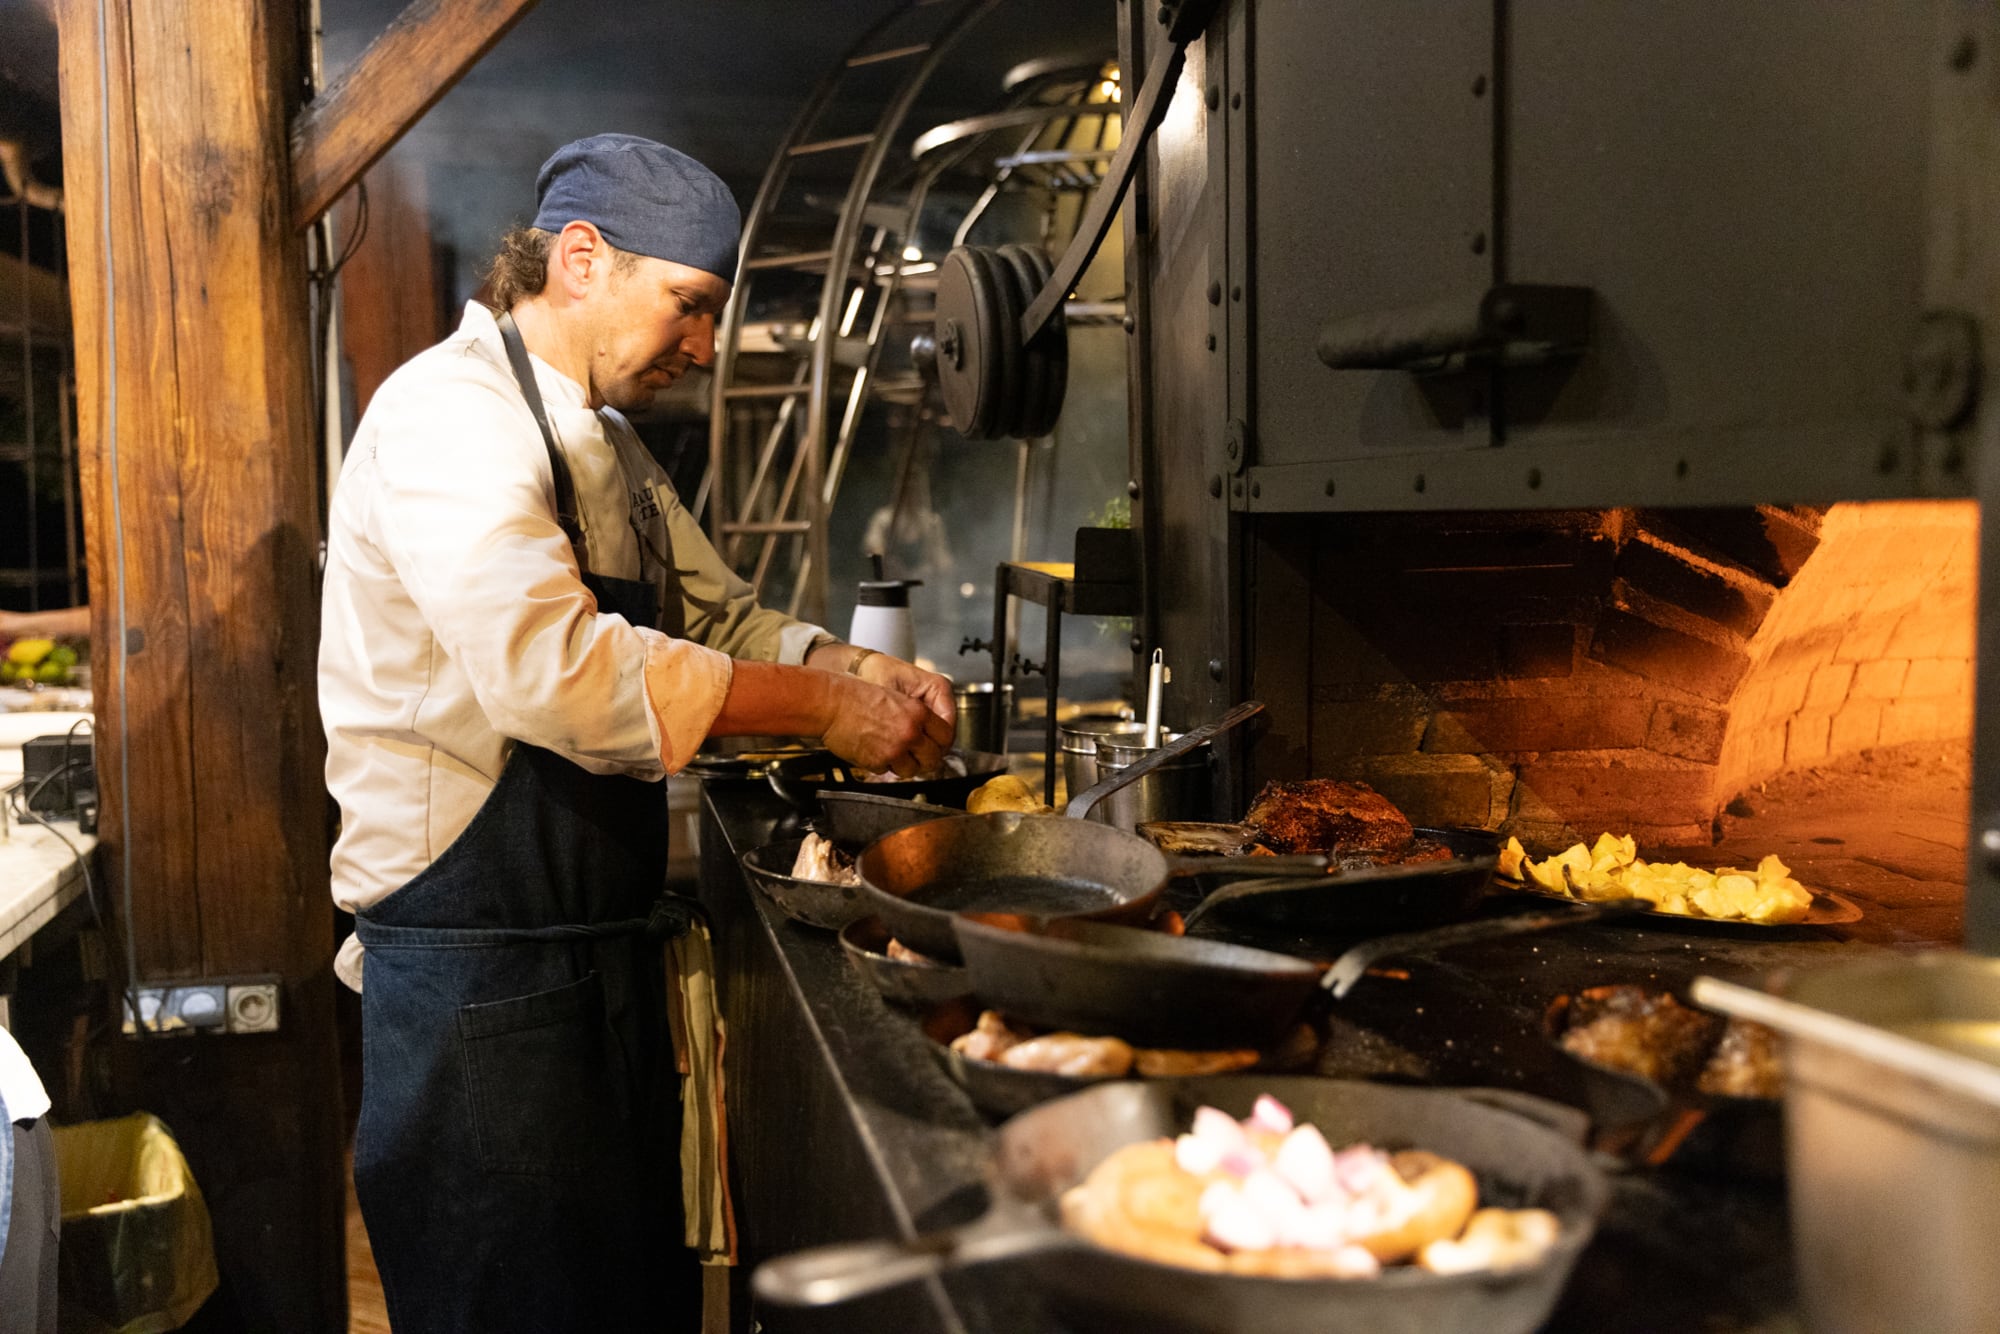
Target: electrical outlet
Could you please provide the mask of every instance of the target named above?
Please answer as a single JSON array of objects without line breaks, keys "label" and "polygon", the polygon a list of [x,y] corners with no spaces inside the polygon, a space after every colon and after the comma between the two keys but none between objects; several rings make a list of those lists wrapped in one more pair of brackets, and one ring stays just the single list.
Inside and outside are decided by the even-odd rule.
[{"label": "electrical outlet", "polygon": [[[279,1021],[279,981],[274,977],[204,981],[163,985],[140,985],[124,1007],[123,1032],[134,1035],[142,1029],[150,1034],[255,1033],[276,1031]],[[138,1006],[136,1018],[133,1012],[133,998]]]},{"label": "electrical outlet", "polygon": [[226,1016],[228,1031],[232,1033],[274,1032],[279,1026],[279,989],[275,981],[230,986],[227,990]]}]

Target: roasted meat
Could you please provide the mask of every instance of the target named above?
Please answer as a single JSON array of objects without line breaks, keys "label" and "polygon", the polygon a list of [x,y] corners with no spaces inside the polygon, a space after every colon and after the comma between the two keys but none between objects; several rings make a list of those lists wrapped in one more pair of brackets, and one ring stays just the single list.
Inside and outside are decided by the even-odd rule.
[{"label": "roasted meat", "polygon": [[1313,779],[1295,782],[1272,781],[1264,785],[1244,821],[1257,828],[1264,843],[1280,853],[1368,853],[1387,857],[1401,854],[1413,841],[1412,823],[1395,806],[1365,783],[1328,779]]},{"label": "roasted meat", "polygon": [[1650,992],[1639,986],[1622,985],[1591,989],[1576,996],[1560,1042],[1565,1049],[1587,1061],[1631,1072],[1668,1087],[1681,1086],[1697,1072],[1722,1022],[1718,1017],[1680,1005],[1671,994]]},{"label": "roasted meat", "polygon": [[1696,1085],[1701,1091],[1712,1095],[1741,1098],[1776,1099],[1784,1094],[1783,1070],[1779,1059],[1777,1035],[1769,1028],[1750,1021],[1731,1018]]}]

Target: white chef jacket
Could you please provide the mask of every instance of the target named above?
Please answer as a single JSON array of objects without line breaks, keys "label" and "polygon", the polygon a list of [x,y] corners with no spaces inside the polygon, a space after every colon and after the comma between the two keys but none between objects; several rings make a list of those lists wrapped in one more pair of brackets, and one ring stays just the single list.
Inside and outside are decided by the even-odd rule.
[{"label": "white chef jacket", "polygon": [[[582,386],[537,358],[532,362],[550,424],[572,476],[591,569],[606,576],[652,580],[657,562],[642,559],[640,532],[652,551],[671,554],[683,591],[687,638],[673,638],[598,609],[555,518],[553,482],[543,439],[511,373],[497,323],[485,306],[471,303],[456,334],[402,366],[378,389],[355,434],[333,497],[324,588],[318,695],[328,742],[326,779],[343,815],[332,857],[333,898],[350,912],[375,903],[425,869],[465,827],[491,790],[516,739],[555,751],[587,770],[657,780],[686,764],[706,736],[727,694],[734,656],[799,664],[825,632],[755,604],[750,587],[726,568],[626,420],[612,409],[589,410]],[[360,944],[350,937],[335,967],[358,990]]]},{"label": "white chef jacket", "polygon": [[5,1113],[4,1122],[0,1122],[0,1133],[8,1133],[6,1122],[17,1123],[32,1122],[47,1114],[51,1106],[45,1088],[27,1057],[11,1034],[4,1028],[0,1028],[0,1107]]}]

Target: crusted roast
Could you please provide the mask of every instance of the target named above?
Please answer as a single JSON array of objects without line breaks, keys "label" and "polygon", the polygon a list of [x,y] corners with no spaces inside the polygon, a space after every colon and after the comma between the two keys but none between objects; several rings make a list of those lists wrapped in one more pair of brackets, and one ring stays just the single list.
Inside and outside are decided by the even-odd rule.
[{"label": "crusted roast", "polygon": [[1365,783],[1328,779],[1314,779],[1295,782],[1272,781],[1264,786],[1244,820],[1259,830],[1263,843],[1282,853],[1335,852],[1366,852],[1391,856],[1402,853],[1414,838],[1411,823],[1395,806]]}]

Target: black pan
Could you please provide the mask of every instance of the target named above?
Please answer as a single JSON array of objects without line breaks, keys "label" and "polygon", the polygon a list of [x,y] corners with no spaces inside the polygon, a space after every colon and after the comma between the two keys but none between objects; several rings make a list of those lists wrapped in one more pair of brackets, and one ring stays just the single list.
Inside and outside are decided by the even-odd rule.
[{"label": "black pan", "polygon": [[1343,867],[1330,876],[1270,880],[1254,879],[1221,886],[1185,916],[1188,927],[1220,908],[1230,917],[1266,922],[1295,930],[1375,931],[1412,928],[1458,920],[1470,913],[1486,894],[1498,861],[1498,836],[1493,831],[1442,827],[1417,828],[1416,834],[1451,849],[1452,859],[1396,865]]},{"label": "black pan", "polygon": [[[1561,1041],[1575,998],[1561,994],[1543,1012],[1543,1035],[1556,1053],[1569,1085],[1562,1095],[1588,1111],[1599,1132],[1599,1147],[1651,1166],[1666,1164],[1695,1173],[1774,1180],[1785,1176],[1782,1100],[1710,1094],[1694,1086],[1671,1088],[1638,1073],[1586,1059],[1568,1049]],[[1711,1055],[1726,1025],[1718,1022],[1706,1048]]]},{"label": "black pan", "polygon": [[970,983],[964,968],[934,961],[920,962],[890,956],[887,951],[892,937],[877,917],[869,916],[854,921],[841,930],[839,940],[848,961],[888,1000],[905,1005],[926,1006],[970,994]]},{"label": "black pan", "polygon": [[[995,1139],[989,1174],[994,1203],[985,1217],[955,1231],[908,1241],[875,1241],[825,1247],[775,1259],[759,1267],[752,1281],[757,1300],[783,1305],[829,1306],[965,1265],[1022,1259],[1020,1278],[1046,1291],[1059,1312],[1078,1329],[1245,1334],[1527,1334],[1547,1320],[1609,1197],[1607,1182],[1581,1146],[1547,1125],[1452,1092],[1307,1078],[1237,1077],[1109,1083],[1037,1108],[1006,1123]],[[1198,1106],[1211,1104],[1240,1117],[1267,1091],[1339,1145],[1355,1142],[1430,1150],[1466,1165],[1479,1180],[1482,1204],[1547,1208],[1558,1215],[1562,1235],[1540,1263],[1518,1269],[1444,1276],[1404,1267],[1359,1280],[1279,1279],[1209,1273],[1147,1261],[1093,1245],[1059,1227],[1059,1196],[1120,1146],[1182,1132]],[[1527,1110],[1533,1100],[1509,1099],[1508,1107]]]},{"label": "black pan", "polygon": [[934,778],[865,780],[846,761],[823,749],[776,760],[765,767],[765,775],[774,791],[805,816],[818,814],[818,791],[854,791],[904,799],[922,797],[934,804],[962,809],[972,792],[991,779],[1009,770],[1005,756],[953,749],[944,756],[946,775]]},{"label": "black pan", "polygon": [[743,854],[740,860],[753,886],[792,921],[836,932],[869,912],[869,904],[858,887],[797,878],[787,874],[795,863],[802,839],[792,839],[770,844]]},{"label": "black pan", "polygon": [[857,862],[865,894],[894,937],[922,953],[953,962],[960,960],[951,920],[959,912],[1006,914],[1039,920],[1080,917],[1142,925],[1150,920],[1169,877],[1177,874],[1296,875],[1326,868],[1324,857],[1172,860],[1132,833],[1084,820],[1001,812],[914,824],[890,833],[867,848]]},{"label": "black pan", "polygon": [[1643,902],[1619,902],[1493,918],[1366,941],[1346,951],[1323,973],[1317,964],[1265,950],[1073,919],[1031,924],[962,915],[952,924],[975,996],[1011,1018],[1046,1027],[1119,1037],[1139,1045],[1200,1049],[1268,1047],[1299,1021],[1313,995],[1320,989],[1342,998],[1378,960],[1580,925],[1642,910]]},{"label": "black pan", "polygon": [[852,790],[824,789],[816,793],[819,812],[812,822],[821,835],[851,855],[857,855],[880,837],[911,824],[965,814],[960,808]]},{"label": "black pan", "polygon": [[[980,1006],[963,996],[936,1004],[923,1015],[922,1027],[936,1057],[953,1081],[965,1089],[974,1106],[991,1117],[1004,1119],[1039,1105],[1115,1079],[1145,1078],[1136,1072],[1123,1076],[1085,1076],[1021,1069],[999,1062],[973,1059],[952,1048],[951,1043],[975,1026]],[[1255,1069],[1276,1072],[1296,1072],[1310,1068],[1325,1037],[1320,1030],[1300,1023],[1274,1045],[1265,1049]],[[1219,1050],[1205,1047],[1185,1050]]]}]

